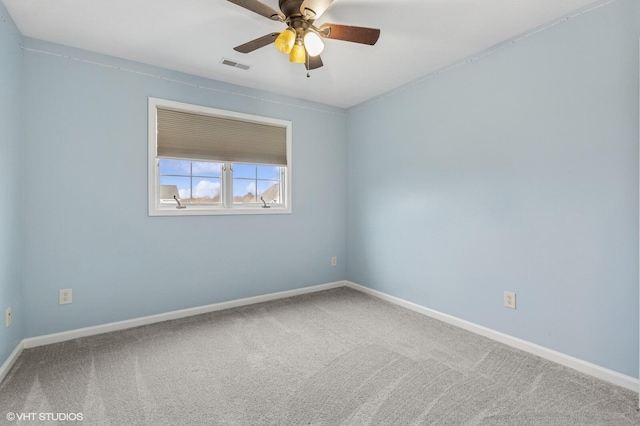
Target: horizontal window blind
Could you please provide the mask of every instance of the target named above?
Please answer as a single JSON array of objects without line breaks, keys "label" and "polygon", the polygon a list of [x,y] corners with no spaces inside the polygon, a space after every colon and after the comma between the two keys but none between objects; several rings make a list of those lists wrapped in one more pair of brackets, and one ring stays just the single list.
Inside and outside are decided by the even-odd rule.
[{"label": "horizontal window blind", "polygon": [[213,116],[157,107],[157,156],[163,157],[226,162],[234,162],[254,164],[265,164],[283,166],[287,166],[286,143],[286,128],[267,124],[246,121],[230,118]]}]

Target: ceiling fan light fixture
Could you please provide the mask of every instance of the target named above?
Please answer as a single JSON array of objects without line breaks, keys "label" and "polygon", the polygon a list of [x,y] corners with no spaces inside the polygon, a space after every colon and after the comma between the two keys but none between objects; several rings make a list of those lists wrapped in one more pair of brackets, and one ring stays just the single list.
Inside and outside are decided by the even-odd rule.
[{"label": "ceiling fan light fixture", "polygon": [[309,55],[313,57],[317,56],[322,52],[324,48],[324,44],[319,35],[313,31],[308,30],[304,36],[304,45]]},{"label": "ceiling fan light fixture", "polygon": [[291,52],[296,40],[296,34],[292,28],[288,28],[281,32],[280,34],[276,39],[274,43],[275,47],[283,54],[288,54]]},{"label": "ceiling fan light fixture", "polygon": [[292,49],[290,55],[290,62],[296,63],[300,63],[304,64],[306,61],[306,51],[301,39],[297,39],[295,44]]},{"label": "ceiling fan light fixture", "polygon": [[[236,5],[261,16],[278,21],[287,26],[283,32],[272,32],[243,44],[233,47],[234,51],[247,54],[270,44],[274,44],[277,49],[284,54],[288,54],[291,62],[304,64],[307,70],[314,70],[323,66],[323,62],[320,56],[324,48],[324,39],[331,39],[373,46],[377,43],[381,29],[331,23],[324,23],[318,27],[314,26],[314,22],[333,4],[334,0],[278,0],[279,11],[266,4],[266,0],[227,0]],[[274,4],[275,0],[268,0]]]}]

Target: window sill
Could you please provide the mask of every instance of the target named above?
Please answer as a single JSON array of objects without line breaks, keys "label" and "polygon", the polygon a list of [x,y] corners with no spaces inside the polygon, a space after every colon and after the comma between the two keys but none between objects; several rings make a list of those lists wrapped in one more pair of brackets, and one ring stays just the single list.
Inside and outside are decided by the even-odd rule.
[{"label": "window sill", "polygon": [[251,207],[235,206],[231,208],[204,206],[189,206],[179,209],[174,206],[168,207],[160,206],[149,210],[149,216],[189,216],[222,215],[248,215],[283,214],[291,214],[291,208],[273,206],[269,208],[257,207]]}]

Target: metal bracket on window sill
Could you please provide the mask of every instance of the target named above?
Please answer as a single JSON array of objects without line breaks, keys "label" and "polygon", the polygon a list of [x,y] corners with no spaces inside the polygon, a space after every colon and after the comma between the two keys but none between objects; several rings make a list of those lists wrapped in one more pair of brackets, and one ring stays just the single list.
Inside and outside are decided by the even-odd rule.
[{"label": "metal bracket on window sill", "polygon": [[261,201],[262,199],[263,204],[262,208],[271,208],[271,206],[267,205],[267,204],[262,196],[261,198],[260,196]]},{"label": "metal bracket on window sill", "polygon": [[175,201],[176,201],[178,205],[177,204],[176,209],[186,209],[186,206],[181,205],[181,204],[175,195],[173,197]]}]

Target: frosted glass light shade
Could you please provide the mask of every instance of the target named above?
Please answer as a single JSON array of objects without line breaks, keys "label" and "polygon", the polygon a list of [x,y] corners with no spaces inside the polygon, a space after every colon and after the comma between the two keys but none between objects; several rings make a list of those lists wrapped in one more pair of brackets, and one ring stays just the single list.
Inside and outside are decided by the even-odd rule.
[{"label": "frosted glass light shade", "polygon": [[299,63],[305,63],[306,59],[306,54],[305,47],[300,43],[301,44],[296,43],[293,47],[290,54],[290,62]]},{"label": "frosted glass light shade", "polygon": [[304,37],[304,44],[307,51],[310,56],[314,57],[318,55],[322,52],[324,48],[324,44],[321,39],[319,35],[311,31],[307,31]]},{"label": "frosted glass light shade", "polygon": [[276,48],[283,54],[289,54],[295,44],[296,36],[295,32],[292,29],[288,28],[281,33],[276,39],[274,43]]}]

